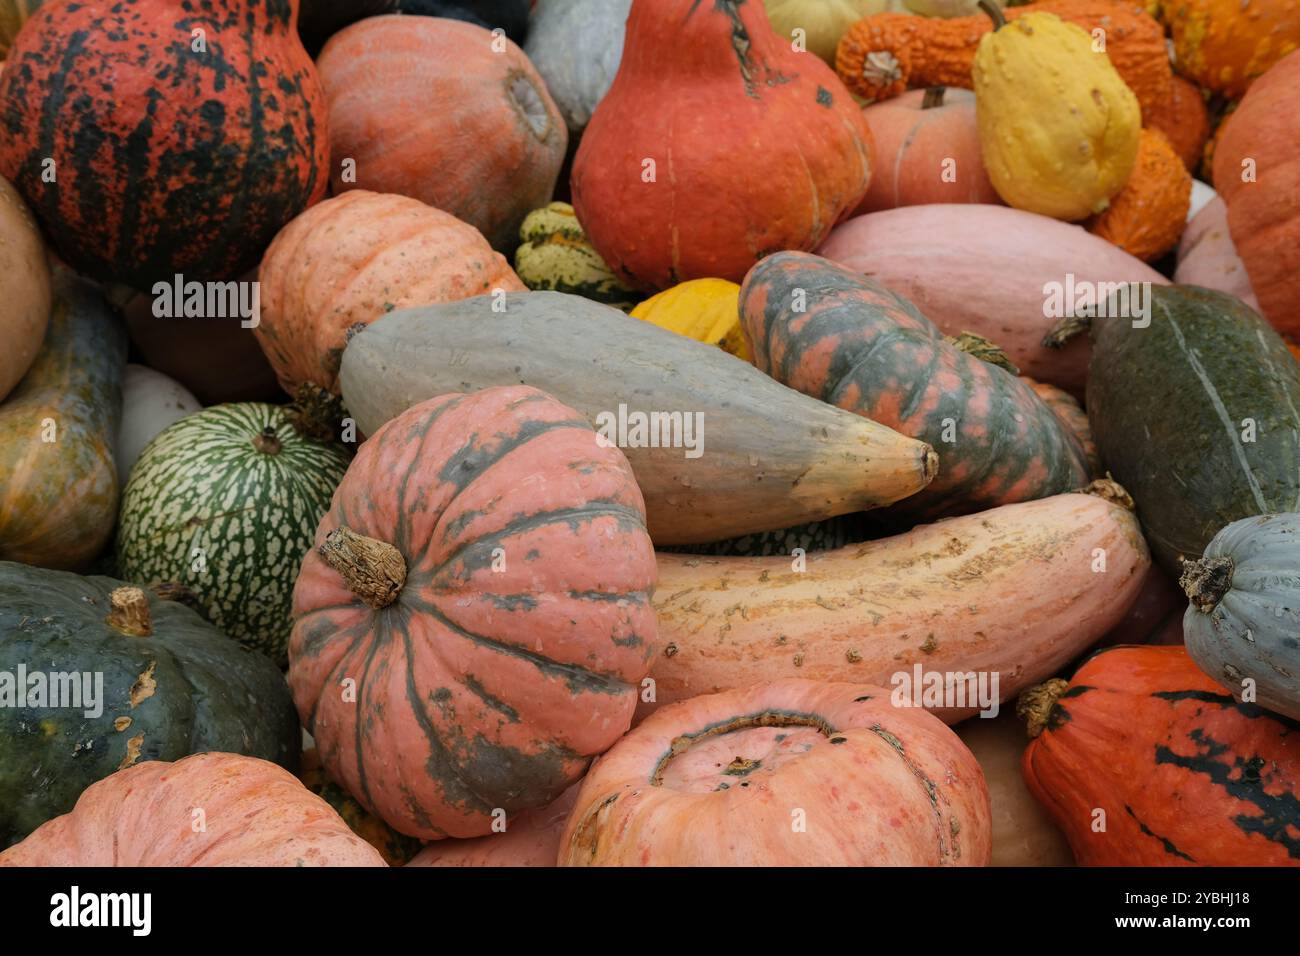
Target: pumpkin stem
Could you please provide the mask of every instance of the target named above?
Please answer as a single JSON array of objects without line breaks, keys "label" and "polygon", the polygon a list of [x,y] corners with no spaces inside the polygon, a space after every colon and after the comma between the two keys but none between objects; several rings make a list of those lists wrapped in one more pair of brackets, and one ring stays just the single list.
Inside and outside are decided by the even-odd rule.
[{"label": "pumpkin stem", "polygon": [[149,636],[153,633],[152,620],[148,598],[141,588],[130,586],[122,586],[110,592],[110,611],[106,619],[107,624],[123,634],[140,637]]},{"label": "pumpkin stem", "polygon": [[924,94],[921,108],[924,110],[939,107],[943,105],[946,89],[944,86],[934,86],[926,89]]},{"label": "pumpkin stem", "polygon": [[999,6],[991,0],[978,0],[978,6],[985,14],[989,16],[993,23],[993,29],[995,32],[1005,26],[1007,21],[1003,12]]},{"label": "pumpkin stem", "polygon": [[1192,603],[1200,613],[1211,614],[1232,586],[1235,563],[1231,557],[1206,557],[1193,561],[1184,561],[1179,583]]},{"label": "pumpkin stem", "polygon": [[1069,315],[1058,321],[1043,339],[1041,343],[1043,347],[1054,349],[1062,348],[1079,335],[1089,330],[1091,326],[1091,316],[1083,316]]},{"label": "pumpkin stem", "polygon": [[345,527],[339,527],[329,533],[318,551],[325,562],[342,576],[352,592],[374,609],[383,609],[395,600],[406,580],[407,568],[401,553],[390,544],[358,534]]},{"label": "pumpkin stem", "polygon": [[274,427],[268,425],[258,434],[253,437],[251,441],[254,447],[261,453],[274,456],[279,454],[282,449],[282,444]]},{"label": "pumpkin stem", "polygon": [[1131,496],[1118,482],[1114,481],[1108,471],[1105,478],[1095,480],[1079,490],[1079,493],[1094,495],[1126,509],[1131,512],[1136,511],[1136,505]]},{"label": "pumpkin stem", "polygon": [[328,390],[310,382],[303,382],[297,388],[293,402],[286,408],[286,416],[299,436],[319,442],[333,442],[342,432],[342,419],[347,415],[341,398]]},{"label": "pumpkin stem", "polygon": [[1060,678],[1053,678],[1040,685],[1032,687],[1022,692],[1017,699],[1016,715],[1027,722],[1027,733],[1030,738],[1036,738],[1047,726],[1051,711],[1068,688],[1068,681]]},{"label": "pumpkin stem", "polygon": [[961,351],[967,353],[987,363],[1003,369],[1014,375],[1019,375],[1019,370],[1000,347],[983,337],[968,331],[962,331],[959,335],[946,337],[944,341]]}]

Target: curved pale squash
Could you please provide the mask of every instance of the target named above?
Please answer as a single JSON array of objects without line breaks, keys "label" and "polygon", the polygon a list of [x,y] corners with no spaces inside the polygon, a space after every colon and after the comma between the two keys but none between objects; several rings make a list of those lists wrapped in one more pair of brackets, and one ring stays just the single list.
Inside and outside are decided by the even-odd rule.
[{"label": "curved pale squash", "polygon": [[125,370],[123,389],[123,412],[115,448],[115,456],[119,477],[126,478],[145,446],[158,434],[172,424],[202,407],[195,397],[183,386],[156,370],[141,365],[129,364]]},{"label": "curved pale squash", "polygon": [[58,569],[78,569],[92,560],[106,545],[116,519],[119,487],[114,451],[122,406],[122,385],[127,351],[126,334],[93,285],[61,269],[55,276],[55,302],[44,344],[30,370],[0,407],[0,559]]},{"label": "curved pale squash", "polygon": [[1250,277],[1234,245],[1227,220],[1227,209],[1222,197],[1215,196],[1192,219],[1185,229],[1179,246],[1174,281],[1179,284],[1194,285],[1227,293],[1243,301],[1256,311],[1261,311],[1251,284]]},{"label": "curved pale squash", "polygon": [[[662,648],[651,669],[656,701],[641,704],[640,713],[689,697],[786,677],[890,684],[893,677],[921,665],[927,671],[999,673],[999,697],[1006,701],[1026,686],[1051,675],[1090,646],[1120,620],[1140,589],[1151,558],[1135,517],[1126,507],[1094,494],[1073,493],[1003,507],[918,528],[900,536],[807,555],[802,564],[787,557],[727,559],[659,553],[659,583],[654,598]],[[978,711],[978,707],[936,708],[943,720],[953,723]],[[1124,496],[1111,482],[1096,482],[1096,491]],[[1105,551],[1105,572],[1097,570],[1097,548]]]},{"label": "curved pale squash", "polygon": [[[520,383],[539,388],[586,415],[603,435],[623,448],[645,498],[650,532],[657,545],[709,542],[883,506],[919,491],[933,478],[937,458],[930,446],[781,386],[748,364],[712,347],[684,338],[585,299],[552,292],[506,294],[504,311],[496,311],[489,296],[388,314],[352,338],[344,354],[340,375],[344,401],[364,433],[372,434],[385,422],[431,396]],[[676,447],[647,447],[649,436],[632,432],[633,416],[654,413],[679,413]],[[621,405],[628,427],[622,441],[616,432]]]},{"label": "curved pale squash", "polygon": [[1168,285],[1168,280],[1149,266],[1082,228],[1028,212],[992,205],[936,204],[881,211],[847,221],[835,229],[817,253],[866,274],[911,301],[948,336],[970,331],[999,344],[1023,374],[1059,387],[1079,397],[1083,393],[1089,357],[1087,344],[1078,340],[1057,351],[1043,346],[1043,339],[1058,320],[1048,290],[1066,292],[1087,283],[1148,282]]}]

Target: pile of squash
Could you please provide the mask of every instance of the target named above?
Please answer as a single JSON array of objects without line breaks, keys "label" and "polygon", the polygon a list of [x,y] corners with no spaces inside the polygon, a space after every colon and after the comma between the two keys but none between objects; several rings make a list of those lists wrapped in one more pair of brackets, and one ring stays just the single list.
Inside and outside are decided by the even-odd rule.
[{"label": "pile of squash", "polygon": [[1300,865],[1300,62],[1297,5],[1256,0],[534,0],[193,0],[184,20],[167,0],[0,0],[0,753],[0,865],[648,866]]}]

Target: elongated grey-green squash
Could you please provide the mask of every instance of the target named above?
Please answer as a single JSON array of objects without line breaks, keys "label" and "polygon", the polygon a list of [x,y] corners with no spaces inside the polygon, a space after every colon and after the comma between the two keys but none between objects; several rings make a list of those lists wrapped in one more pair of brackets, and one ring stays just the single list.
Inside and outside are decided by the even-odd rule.
[{"label": "elongated grey-green squash", "polygon": [[345,404],[362,432],[369,434],[411,405],[438,395],[520,383],[540,388],[589,417],[599,436],[624,449],[645,498],[650,532],[657,544],[697,543],[779,528],[890,504],[923,489],[935,475],[939,460],[929,445],[786,388],[736,357],[579,297],[549,291],[481,297],[391,313],[354,335],[345,351],[339,376]]}]

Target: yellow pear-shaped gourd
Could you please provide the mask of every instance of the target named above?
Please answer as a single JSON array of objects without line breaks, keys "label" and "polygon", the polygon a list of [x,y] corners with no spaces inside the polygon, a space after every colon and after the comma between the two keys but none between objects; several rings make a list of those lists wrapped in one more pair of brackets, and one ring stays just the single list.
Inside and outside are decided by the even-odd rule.
[{"label": "yellow pear-shaped gourd", "polygon": [[707,344],[716,345],[731,354],[748,361],[749,357],[741,328],[738,305],[740,286],[730,281],[714,277],[684,282],[660,293],[636,306],[631,313],[633,317],[647,321],[662,328]]},{"label": "yellow pear-shaped gourd", "polygon": [[1111,198],[1125,186],[1136,161],[1141,128],[1140,104],[1114,68],[1106,54],[1083,29],[1050,13],[1029,13],[983,36],[977,49],[972,72],[977,101],[977,115],[984,164],[996,191],[1009,206],[1062,220],[1077,221],[1105,210]]}]

